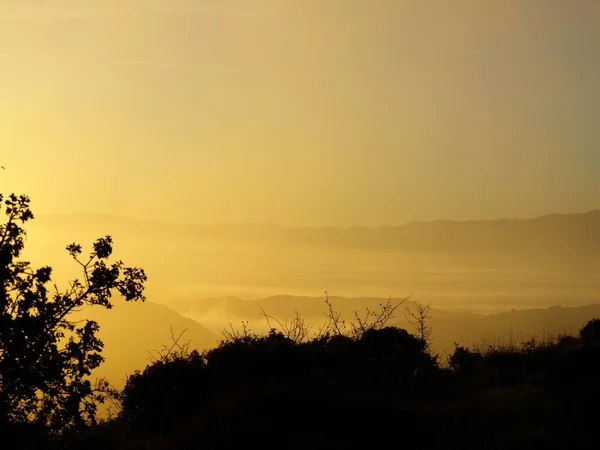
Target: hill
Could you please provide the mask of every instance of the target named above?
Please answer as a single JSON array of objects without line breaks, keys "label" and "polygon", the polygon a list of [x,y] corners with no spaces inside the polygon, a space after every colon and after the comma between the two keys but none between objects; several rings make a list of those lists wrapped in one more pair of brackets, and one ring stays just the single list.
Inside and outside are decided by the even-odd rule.
[{"label": "hill", "polygon": [[93,373],[93,377],[105,377],[117,387],[122,387],[125,381],[126,375],[143,368],[151,361],[155,351],[161,351],[163,346],[171,344],[171,328],[176,335],[185,331],[181,342],[190,342],[190,347],[202,349],[212,348],[218,343],[218,337],[195,321],[182,316],[167,306],[151,302],[137,303],[127,303],[115,300],[113,308],[109,310],[95,307],[86,309],[79,313],[83,317],[92,320],[96,320],[100,325],[99,337],[104,341],[103,355],[106,361]]}]

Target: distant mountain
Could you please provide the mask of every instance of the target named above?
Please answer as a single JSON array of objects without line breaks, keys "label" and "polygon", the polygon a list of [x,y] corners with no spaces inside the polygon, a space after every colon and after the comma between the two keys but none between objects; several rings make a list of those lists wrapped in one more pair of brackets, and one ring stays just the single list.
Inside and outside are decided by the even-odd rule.
[{"label": "distant mountain", "polygon": [[250,243],[270,245],[300,245],[357,248],[390,249],[410,252],[487,253],[538,253],[571,255],[597,253],[600,249],[600,209],[586,213],[576,214],[556,214],[529,219],[475,221],[456,221],[414,222],[404,225],[373,228],[355,227],[346,228],[326,227],[291,227],[268,224],[257,224],[187,225],[137,220],[105,215],[39,216],[35,224],[57,232],[64,232],[76,230],[92,230],[106,233],[127,235],[136,239],[151,239],[155,243],[201,240]]},{"label": "distant mountain", "polygon": [[128,264],[144,267],[148,275],[148,295],[151,300],[167,304],[177,298],[193,299],[231,295],[246,298],[264,298],[279,293],[312,296],[325,290],[347,298],[391,294],[395,296],[414,294],[419,301],[432,302],[438,307],[496,311],[519,307],[546,307],[554,304],[581,305],[595,302],[600,289],[600,210],[582,214],[551,215],[532,219],[458,222],[446,221],[412,223],[395,227],[363,228],[300,228],[263,224],[217,225],[190,225],[143,221],[104,215],[39,216],[27,226],[28,238],[25,256],[35,264],[51,264],[60,281],[74,274],[77,269],[64,250],[66,243],[79,242],[87,249],[95,238],[108,234],[114,236],[116,257]]}]

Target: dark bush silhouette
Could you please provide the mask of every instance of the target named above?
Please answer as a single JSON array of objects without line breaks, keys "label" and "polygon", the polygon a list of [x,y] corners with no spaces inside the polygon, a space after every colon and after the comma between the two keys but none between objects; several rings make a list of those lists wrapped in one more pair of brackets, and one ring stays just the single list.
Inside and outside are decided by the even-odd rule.
[{"label": "dark bush silhouette", "polygon": [[108,236],[95,241],[90,257],[80,261],[81,246],[74,244],[67,246],[68,252],[82,269],[84,279],[72,281],[68,290],[62,293],[55,287],[50,291],[51,267],[32,268],[28,262],[19,259],[25,243],[23,224],[33,218],[28,197],[11,195],[4,200],[0,194],[0,208],[4,208],[7,220],[0,228],[0,431],[14,434],[16,430],[29,430],[16,433],[29,438],[44,435],[46,431],[59,433],[71,428],[83,428],[95,419],[97,403],[104,397],[88,379],[92,370],[102,364],[102,342],[97,338],[98,324],[93,321],[76,322],[70,319],[71,313],[84,306],[91,305],[110,308],[112,295],[119,292],[127,301],[144,300],[143,291],[146,276],[141,269],[125,267],[121,261],[108,265],[108,260],[112,252],[112,238]]},{"label": "dark bush silhouette", "polygon": [[580,386],[586,383],[600,383],[600,346],[589,346],[585,346],[568,350],[563,356],[561,361],[562,365],[561,369],[562,381],[567,383],[570,386]]},{"label": "dark bush silhouette", "polygon": [[247,332],[230,335],[215,349],[202,353],[183,351],[164,354],[142,371],[129,378],[120,398],[123,409],[117,417],[80,437],[78,448],[178,449],[281,448],[383,448],[391,445],[437,449],[455,449],[588,448],[594,437],[594,419],[600,399],[599,371],[600,346],[588,345],[576,338],[561,338],[552,343],[527,342],[520,346],[490,346],[476,350],[458,346],[449,359],[449,367],[441,369],[421,339],[399,328],[383,326],[358,333],[318,335],[310,339],[295,340],[274,329],[264,336]]},{"label": "dark bush silhouette", "polygon": [[592,319],[580,330],[579,334],[581,339],[587,344],[591,344],[600,343],[600,319]]},{"label": "dark bush silhouette", "polygon": [[[421,340],[398,328],[387,327],[377,330],[368,330],[360,336],[350,337],[345,336],[319,337],[300,344],[273,330],[265,336],[248,334],[223,341],[218,347],[202,354],[196,352],[156,361],[144,370],[129,377],[121,398],[122,410],[119,418],[131,428],[162,435],[170,431],[177,425],[188,423],[198,416],[235,415],[225,420],[241,422],[235,429],[269,416],[271,422],[284,420],[292,427],[299,426],[300,416],[306,414],[314,416],[316,407],[323,415],[322,420],[325,425],[329,414],[353,411],[352,416],[357,417],[356,405],[349,404],[340,411],[341,405],[359,392],[374,392],[384,386],[394,386],[400,383],[411,384],[418,369],[424,372],[437,368],[436,362],[423,348]],[[214,427],[234,425],[203,424],[207,432],[214,433]],[[246,417],[242,411],[251,406],[255,409],[251,417]],[[223,406],[231,398],[236,406],[223,411]],[[371,411],[362,421],[378,416],[379,411]],[[373,393],[362,397],[364,402],[373,402]],[[283,425],[275,430],[271,427],[269,433],[283,433]],[[337,385],[336,405],[330,394]]]},{"label": "dark bush silhouette", "polygon": [[453,370],[462,374],[473,374],[477,368],[478,364],[480,364],[482,359],[482,355],[480,352],[472,350],[466,347],[455,345],[455,350],[449,359],[449,367]]},{"label": "dark bush silhouette", "polygon": [[265,336],[259,336],[249,335],[231,340],[222,342],[218,347],[207,352],[206,357],[208,368],[211,373],[217,374],[218,382],[230,385],[237,385],[241,383],[246,383],[250,380],[262,380],[290,376],[294,374],[298,374],[307,369],[304,360],[305,352],[302,352],[304,345],[295,343],[280,332],[272,331]]},{"label": "dark bush silhouette", "polygon": [[144,430],[149,433],[162,435],[171,430],[185,418],[189,417],[198,407],[202,406],[207,396],[205,374],[205,358],[196,351],[192,351],[189,355],[178,355],[154,362],[141,372],[137,372],[128,377],[126,384],[121,395],[121,417],[135,428]]},{"label": "dark bush silhouette", "polygon": [[365,332],[359,342],[359,356],[368,367],[369,377],[374,377],[380,382],[386,383],[410,380],[415,376],[419,370],[427,370],[437,367],[436,361],[429,353],[424,350],[424,342],[402,329],[394,327],[386,327],[379,330],[372,329]]}]

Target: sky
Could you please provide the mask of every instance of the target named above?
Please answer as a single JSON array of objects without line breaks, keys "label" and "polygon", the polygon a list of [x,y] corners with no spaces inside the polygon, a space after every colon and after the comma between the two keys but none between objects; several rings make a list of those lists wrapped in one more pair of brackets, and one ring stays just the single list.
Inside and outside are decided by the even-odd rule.
[{"label": "sky", "polygon": [[600,2],[596,0],[413,0],[52,0],[0,0],[0,166],[0,192],[28,193],[38,214],[105,213],[144,219],[194,223],[263,222],[302,226],[393,225],[418,220],[531,217],[556,212],[585,212],[600,207]]}]

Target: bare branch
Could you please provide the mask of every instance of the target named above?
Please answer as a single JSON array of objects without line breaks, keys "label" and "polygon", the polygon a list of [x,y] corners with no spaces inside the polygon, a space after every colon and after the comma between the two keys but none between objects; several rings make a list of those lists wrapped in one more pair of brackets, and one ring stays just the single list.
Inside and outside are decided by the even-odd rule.
[{"label": "bare branch", "polygon": [[372,311],[367,307],[363,318],[357,311],[354,311],[354,316],[356,320],[356,324],[352,324],[352,332],[354,336],[358,337],[365,333],[368,330],[373,329],[378,330],[384,328],[395,316],[396,310],[411,297],[409,296],[396,303],[392,303],[391,295],[386,302],[379,305],[380,307],[378,311]]},{"label": "bare branch", "polygon": [[246,338],[253,336],[253,335],[248,325],[248,321],[241,321],[242,326],[242,330],[235,329],[231,323],[229,325],[229,329],[224,329],[222,332],[224,339],[230,341],[234,341]]},{"label": "bare branch", "polygon": [[261,308],[261,314],[265,319],[271,331],[276,331],[278,328],[271,325],[271,321],[275,321],[278,326],[280,332],[289,339],[296,343],[300,343],[304,341],[309,337],[312,326],[311,324],[307,323],[306,319],[300,316],[299,312],[295,309],[295,317],[289,322],[285,318],[283,322],[275,317],[268,314]]},{"label": "bare branch", "polygon": [[155,350],[148,352],[149,360],[154,363],[158,361],[167,362],[171,361],[171,360],[187,356],[189,353],[190,340],[180,345],[180,340],[188,329],[184,329],[177,337],[171,325],[170,327],[171,341],[171,345],[163,345],[161,350]]},{"label": "bare branch", "polygon": [[431,304],[426,304],[426,305],[415,302],[414,311],[407,307],[405,311],[405,317],[412,325],[416,327],[417,334],[423,343],[425,349],[429,348],[430,344],[430,339],[432,332],[432,326],[427,322],[431,319],[430,312]]}]

